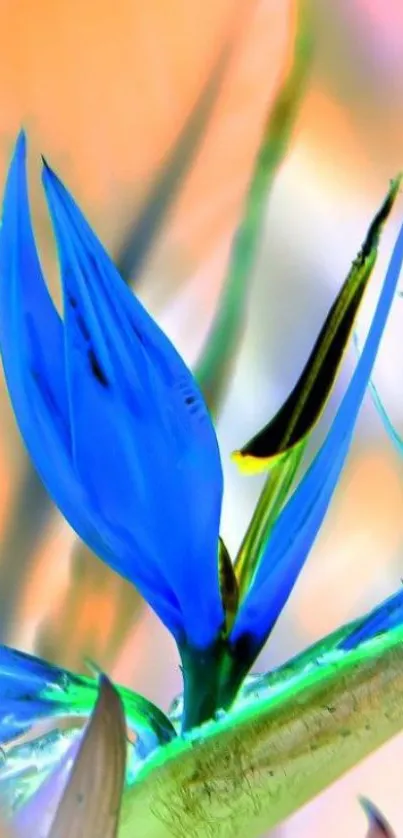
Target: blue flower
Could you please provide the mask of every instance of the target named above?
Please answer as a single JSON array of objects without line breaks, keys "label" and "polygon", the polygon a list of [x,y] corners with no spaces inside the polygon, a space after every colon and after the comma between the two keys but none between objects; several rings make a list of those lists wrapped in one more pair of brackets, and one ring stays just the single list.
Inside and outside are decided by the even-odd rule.
[{"label": "blue flower", "polygon": [[360,406],[369,380],[396,287],[403,258],[403,231],[396,244],[365,346],[327,436],[309,468],[276,520],[249,588],[231,620],[227,623],[219,571],[219,531],[223,485],[221,464],[214,428],[200,391],[181,357],[124,282],[65,187],[45,163],[43,182],[57,240],[63,290],[64,315],[62,320],[49,296],[36,251],[28,203],[24,135],[19,136],[6,184],[0,245],[0,347],[10,396],[23,438],[43,482],[68,521],[85,542],[116,571],[134,583],[177,640],[184,666],[186,705],[187,689],[192,692],[192,724],[209,717],[217,706],[228,706],[281,613],[318,533],[347,456]]},{"label": "blue flower", "polygon": [[25,138],[19,137],[6,187],[1,238],[0,344],[6,379],[20,429],[32,459],[46,487],[70,524],[100,557],[136,585],[177,639],[184,633],[188,641],[200,648],[210,644],[223,622],[223,611],[218,586],[217,548],[222,495],[222,471],[215,432],[200,392],[184,362],[124,283],[72,199],[55,175],[45,165],[43,179],[58,244],[63,285],[64,317],[62,321],[49,295],[37,256],[29,212],[25,166]]}]

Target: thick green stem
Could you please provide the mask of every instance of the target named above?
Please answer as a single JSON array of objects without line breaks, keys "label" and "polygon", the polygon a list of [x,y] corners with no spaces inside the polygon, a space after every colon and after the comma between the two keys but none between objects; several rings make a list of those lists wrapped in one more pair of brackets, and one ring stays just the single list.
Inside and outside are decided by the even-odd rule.
[{"label": "thick green stem", "polygon": [[186,732],[213,718],[218,708],[218,698],[220,687],[220,677],[225,651],[225,647],[220,639],[215,644],[206,649],[202,650],[184,645],[180,648],[182,664],[184,688],[183,696],[184,700],[184,709],[182,721],[182,732]]},{"label": "thick green stem", "polygon": [[294,812],[360,760],[403,728],[403,629],[398,629],[355,650],[335,656],[328,663],[292,679],[287,689],[262,701],[257,700],[248,707],[208,726],[191,740],[179,739],[162,749],[147,764],[134,785],[124,796],[119,838],[131,838],[134,829],[145,838],[168,838],[190,835],[201,838],[208,835],[258,838]]},{"label": "thick green stem", "polygon": [[219,710],[227,710],[233,704],[245,676],[245,667],[240,667],[239,663],[232,655],[225,638],[219,638],[214,645],[205,650],[200,650],[187,646],[181,646],[180,651],[182,663],[184,687],[184,709],[182,723],[182,732],[186,732],[214,718]]}]

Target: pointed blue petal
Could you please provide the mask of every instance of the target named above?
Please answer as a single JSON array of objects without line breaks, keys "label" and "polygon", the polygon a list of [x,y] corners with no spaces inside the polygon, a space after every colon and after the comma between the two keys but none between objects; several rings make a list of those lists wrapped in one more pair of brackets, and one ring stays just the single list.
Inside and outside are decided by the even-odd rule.
[{"label": "pointed blue petal", "polygon": [[13,407],[22,436],[37,470],[58,504],[67,510],[72,524],[77,528],[83,501],[83,493],[75,478],[69,459],[70,435],[66,413],[67,398],[64,362],[62,324],[51,299],[42,274],[35,245],[29,210],[27,189],[25,136],[21,134],[16,145],[5,188],[2,223],[0,234],[0,349],[7,384]]},{"label": "pointed blue petal", "polygon": [[280,515],[274,527],[251,588],[239,612],[231,637],[235,643],[243,636],[249,636],[251,649],[258,650],[263,645],[287,600],[306,559],[321,525],[337,483],[348,452],[358,414],[372,370],[389,311],[393,300],[403,260],[403,227],[398,237],[366,342],[349,385],[325,441],[307,472]]},{"label": "pointed blue petal", "polygon": [[[2,224],[0,235],[0,349],[10,397],[23,438],[32,459],[47,489],[71,525],[95,552],[102,555],[112,566],[117,547],[91,503],[86,490],[73,468],[72,455],[72,439],[68,404],[67,375],[64,352],[63,324],[53,304],[43,277],[36,250],[29,209],[26,172],[26,138],[21,134],[16,145],[5,189]],[[163,621],[174,620],[180,626],[179,613],[169,596],[167,602],[161,601],[157,590],[155,598],[149,600],[154,608],[158,607]]]},{"label": "pointed blue petal", "polygon": [[[62,324],[51,298],[41,270],[32,229],[29,209],[26,168],[26,137],[21,133],[17,142],[7,181],[4,199],[0,257],[2,275],[0,317],[0,338],[3,363],[10,393],[20,407],[20,422],[26,427],[31,427],[31,417],[26,411],[27,406],[20,384],[26,370],[25,377],[35,383],[38,393],[36,401],[40,398],[54,413],[58,428],[65,444],[68,444],[68,430],[65,420],[66,393],[64,367]],[[16,353],[16,341],[14,327],[18,329],[20,340],[19,353]],[[46,351],[43,343],[44,336],[47,342]]]},{"label": "pointed blue petal", "polygon": [[[168,594],[172,605],[180,608],[183,632],[193,645],[203,647],[211,642],[224,621],[218,582],[218,535],[222,493],[222,472],[216,437],[206,406],[190,372],[169,341],[127,287],[66,189],[46,165],[43,178],[59,250],[64,296],[66,372],[74,465],[88,491],[99,516],[116,537],[113,567],[136,584],[149,601],[152,585]],[[169,626],[178,637],[177,627]]]},{"label": "pointed blue petal", "polygon": [[375,608],[360,621],[355,625],[354,630],[340,641],[338,648],[348,651],[355,648],[360,644],[403,624],[403,587]]},{"label": "pointed blue petal", "polygon": [[79,685],[79,678],[75,684],[74,676],[67,675],[63,670],[56,668],[37,658],[4,646],[0,646],[0,744],[4,744],[16,738],[27,731],[44,717],[52,715],[57,712],[59,706],[63,707],[70,688],[77,689]]}]

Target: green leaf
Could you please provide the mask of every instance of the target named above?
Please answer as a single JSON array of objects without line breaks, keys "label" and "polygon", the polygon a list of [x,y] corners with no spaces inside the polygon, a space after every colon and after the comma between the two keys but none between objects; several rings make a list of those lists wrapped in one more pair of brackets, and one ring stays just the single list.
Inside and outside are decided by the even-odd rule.
[{"label": "green leaf", "polygon": [[376,261],[381,233],[395,202],[401,182],[401,175],[391,181],[389,190],[369,229],[361,249],[327,317],[301,376],[288,398],[272,420],[239,451],[234,452],[233,457],[243,471],[250,472],[270,468],[271,472],[266,482],[235,561],[235,570],[239,585],[241,599],[249,587],[271,530],[286,498],[303,457],[311,432],[319,419],[329,396],[349,339],[357,313]]},{"label": "green leaf", "polygon": [[265,484],[234,562],[235,575],[238,582],[240,600],[244,596],[249,588],[260,560],[261,555],[272,528],[286,499],[297,472],[305,451],[307,440],[306,440],[290,449],[282,459],[274,463],[270,474]]},{"label": "green leaf", "polygon": [[355,650],[336,654],[325,664],[307,672],[281,692],[230,714],[220,721],[209,723],[188,736],[162,748],[143,768],[134,786],[124,794],[119,838],[131,838],[134,828],[145,838],[168,838],[186,836],[223,838],[247,835],[251,838],[257,838],[278,824],[403,728],[403,628],[399,627],[363,644]]},{"label": "green leaf", "polygon": [[241,223],[233,241],[229,265],[218,308],[196,367],[195,374],[211,411],[216,415],[221,403],[243,329],[246,301],[253,269],[262,236],[265,213],[269,193],[279,168],[285,156],[306,83],[312,51],[311,33],[304,15],[297,31],[291,70],[280,89],[275,102],[266,118],[261,145],[258,153]]}]

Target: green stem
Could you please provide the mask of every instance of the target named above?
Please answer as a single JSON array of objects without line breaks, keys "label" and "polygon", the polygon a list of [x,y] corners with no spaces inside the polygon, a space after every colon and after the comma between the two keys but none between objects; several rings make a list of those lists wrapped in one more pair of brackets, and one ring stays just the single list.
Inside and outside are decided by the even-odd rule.
[{"label": "green stem", "polygon": [[181,646],[180,651],[182,664],[184,687],[184,708],[182,722],[182,733],[187,732],[214,718],[219,710],[228,710],[234,702],[249,666],[247,668],[233,655],[225,637],[220,637],[212,646],[204,650],[200,650],[187,646]]},{"label": "green stem", "polygon": [[147,763],[133,786],[124,796],[119,838],[131,838],[134,829],[145,838],[169,838],[174,835],[214,836],[224,838],[230,834],[257,838],[280,823],[375,749],[403,729],[403,629],[399,628],[304,674],[279,695],[271,696],[206,727],[204,731],[191,739],[176,739],[174,743],[159,750]]},{"label": "green stem", "polygon": [[292,451],[288,453],[273,466],[270,476],[266,481],[249,525],[235,560],[234,567],[239,586],[240,600],[244,597],[250,586],[261,558],[262,553],[274,524],[282,507],[293,481],[304,454],[307,443],[306,439]]},{"label": "green stem", "polygon": [[218,707],[219,684],[225,649],[223,642],[219,639],[215,644],[206,649],[202,650],[183,645],[180,650],[182,664],[184,687],[183,697],[184,701],[184,708],[182,722],[182,732],[186,732],[213,718]]}]

